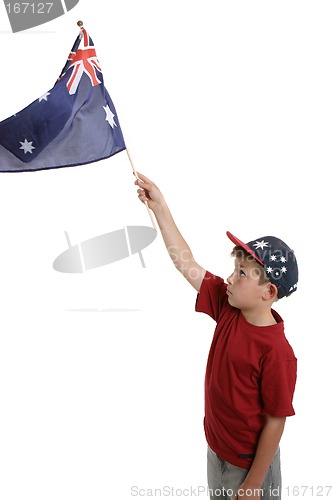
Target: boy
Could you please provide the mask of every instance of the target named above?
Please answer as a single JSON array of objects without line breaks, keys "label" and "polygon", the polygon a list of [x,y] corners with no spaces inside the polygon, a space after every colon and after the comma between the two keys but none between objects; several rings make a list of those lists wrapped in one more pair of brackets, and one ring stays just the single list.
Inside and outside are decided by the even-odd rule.
[{"label": "boy", "polygon": [[188,245],[177,228],[167,204],[157,186],[145,176],[138,174],[138,198],[153,210],[167,249],[176,267],[197,291],[196,311],[203,312],[211,316],[217,323],[208,358],[205,381],[205,412],[204,427],[208,445],[207,468],[209,493],[212,500],[223,497],[227,499],[279,499],[281,494],[281,482],[279,444],[284,428],[286,417],[294,414],[292,401],[296,380],[296,358],[284,334],[283,320],[272,308],[273,303],[278,299],[291,294],[297,289],[298,274],[297,263],[293,252],[284,242],[274,237],[263,237],[245,244],[227,231],[227,235],[234,244],[235,269],[226,282],[207,271],[196,262]]}]

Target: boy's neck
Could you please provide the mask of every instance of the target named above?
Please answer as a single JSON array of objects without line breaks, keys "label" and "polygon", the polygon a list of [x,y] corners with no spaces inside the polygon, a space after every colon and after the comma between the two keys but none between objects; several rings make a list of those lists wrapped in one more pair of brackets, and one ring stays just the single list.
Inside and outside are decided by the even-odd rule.
[{"label": "boy's neck", "polygon": [[267,310],[259,310],[261,311],[255,310],[241,310],[242,314],[245,318],[247,322],[256,326],[270,326],[276,324],[277,322],[272,313],[271,309]]}]

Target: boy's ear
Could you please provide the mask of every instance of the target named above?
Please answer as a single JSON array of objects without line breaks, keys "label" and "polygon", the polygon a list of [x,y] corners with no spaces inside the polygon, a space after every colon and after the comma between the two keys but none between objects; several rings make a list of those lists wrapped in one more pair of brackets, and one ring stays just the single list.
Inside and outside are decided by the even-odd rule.
[{"label": "boy's ear", "polygon": [[270,282],[266,285],[263,296],[264,300],[277,300],[278,296],[278,290],[276,286],[272,283]]}]

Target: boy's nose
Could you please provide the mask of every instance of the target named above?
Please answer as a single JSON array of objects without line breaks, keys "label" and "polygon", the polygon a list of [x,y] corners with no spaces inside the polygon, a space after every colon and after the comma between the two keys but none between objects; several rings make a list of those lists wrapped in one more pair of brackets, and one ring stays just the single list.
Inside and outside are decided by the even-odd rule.
[{"label": "boy's nose", "polygon": [[227,282],[231,285],[233,284],[233,279],[234,273],[233,273],[227,278]]}]

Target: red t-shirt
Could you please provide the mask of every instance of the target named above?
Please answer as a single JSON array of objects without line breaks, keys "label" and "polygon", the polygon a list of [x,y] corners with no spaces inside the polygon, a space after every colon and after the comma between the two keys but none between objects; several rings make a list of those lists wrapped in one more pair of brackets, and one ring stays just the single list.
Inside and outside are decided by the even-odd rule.
[{"label": "red t-shirt", "polygon": [[250,468],[265,419],[265,413],[275,416],[294,416],[292,401],[296,380],[297,360],[285,336],[283,320],[276,312],[272,311],[277,323],[270,326],[256,326],[248,323],[239,309],[230,306],[226,292],[226,285],[222,279],[207,272],[201,286],[196,303],[196,311],[205,313],[212,317],[217,323],[208,358],[205,381],[205,411],[204,428],[208,444],[215,453],[232,464],[245,469]]}]

